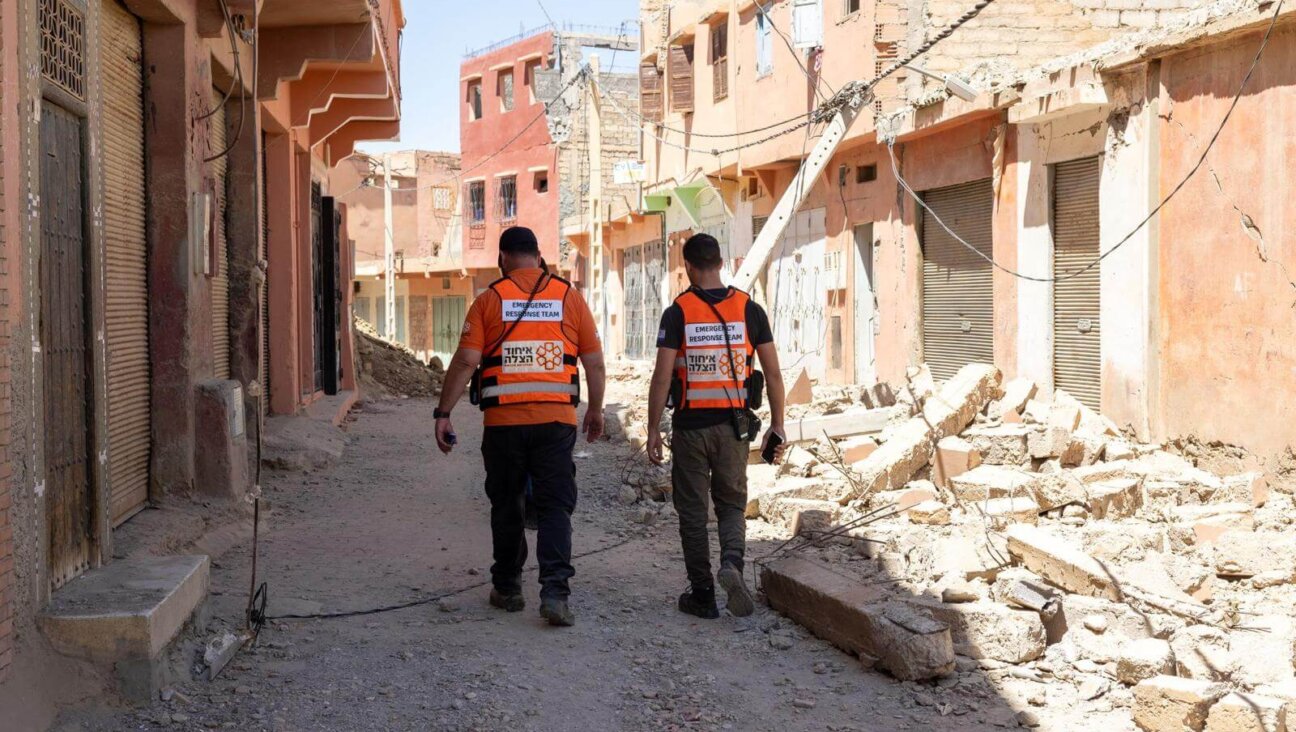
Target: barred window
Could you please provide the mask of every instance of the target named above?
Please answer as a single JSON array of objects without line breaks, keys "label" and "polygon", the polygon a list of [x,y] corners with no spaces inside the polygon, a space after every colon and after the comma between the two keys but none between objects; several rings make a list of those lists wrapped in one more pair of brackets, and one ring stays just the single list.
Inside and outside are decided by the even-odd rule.
[{"label": "barred window", "polygon": [[438,186],[433,188],[433,205],[435,210],[444,211],[451,209],[452,205],[450,187]]},{"label": "barred window", "polygon": [[496,209],[500,221],[506,222],[516,220],[518,211],[517,198],[516,176],[508,176],[497,179],[497,194]]},{"label": "barred window", "polygon": [[477,224],[484,223],[486,217],[485,196],[485,181],[475,181],[468,184],[468,193],[467,197],[469,218],[471,223]]}]

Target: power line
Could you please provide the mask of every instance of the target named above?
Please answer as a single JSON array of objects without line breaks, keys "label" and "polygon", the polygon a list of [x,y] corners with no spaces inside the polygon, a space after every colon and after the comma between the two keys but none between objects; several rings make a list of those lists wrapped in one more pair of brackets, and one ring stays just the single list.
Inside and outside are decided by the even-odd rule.
[{"label": "power line", "polygon": [[894,153],[894,139],[888,140],[887,147],[892,170],[899,184],[949,235],[962,245],[997,269],[1022,280],[1037,282],[1057,282],[1073,279],[1091,270],[1129,241],[1151,221],[1186,185],[1204,165],[1211,150],[1218,140],[1237,106],[1262,58],[1275,28],[1285,0],[1278,0],[1270,22],[1256,52],[1255,56],[1229,106],[1196,162],[1186,174],[1156,206],[1130,231],[1115,244],[1078,270],[1060,276],[1042,277],[1027,275],[1000,264],[991,256],[985,254],[953,231],[923,200],[900,174]]}]

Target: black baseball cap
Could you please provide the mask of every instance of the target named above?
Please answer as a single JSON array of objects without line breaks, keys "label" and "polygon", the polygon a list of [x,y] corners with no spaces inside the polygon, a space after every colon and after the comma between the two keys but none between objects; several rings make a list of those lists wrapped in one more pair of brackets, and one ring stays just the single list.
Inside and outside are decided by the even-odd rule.
[{"label": "black baseball cap", "polygon": [[503,231],[500,236],[499,249],[500,253],[540,255],[540,251],[537,238],[532,230],[526,227],[514,226]]}]

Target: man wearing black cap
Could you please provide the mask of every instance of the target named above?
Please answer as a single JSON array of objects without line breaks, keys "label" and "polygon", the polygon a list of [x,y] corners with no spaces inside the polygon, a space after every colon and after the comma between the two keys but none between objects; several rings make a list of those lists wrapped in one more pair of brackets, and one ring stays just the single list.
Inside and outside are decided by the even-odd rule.
[{"label": "man wearing black cap", "polygon": [[[757,357],[767,379],[771,421],[765,440],[776,434],[778,444],[784,439],[784,388],[767,313],[744,292],[724,285],[720,276],[723,260],[718,241],[708,234],[695,234],[683,246],[684,267],[691,285],[663,314],[658,339],[658,354],[649,394],[648,455],[655,464],[664,462],[661,416],[668,402],[675,408],[671,441],[673,501],[679,517],[679,530],[690,589],[678,598],[679,611],[710,620],[718,617],[715,581],[727,592],[727,607],[734,616],[749,616],[754,610],[754,601],[742,575],[745,551],[746,471],[750,446],[759,429],[754,413],[760,397],[761,375],[752,368]],[[707,495],[715,508],[721,551],[721,566],[713,582],[707,521]],[[772,457],[777,463],[784,448],[775,446]]]},{"label": "man wearing black cap", "polygon": [[520,578],[528,553],[523,524],[529,479],[538,522],[536,551],[539,567],[541,614],[552,626],[571,626],[575,620],[568,604],[570,578],[574,576],[570,517],[578,499],[572,452],[578,435],[576,405],[580,402],[579,363],[585,368],[589,404],[581,428],[590,443],[602,435],[605,367],[594,319],[583,297],[567,281],[547,271],[534,232],[524,227],[511,227],[501,234],[499,263],[503,276],[473,302],[466,318],[459,346],[448,367],[436,416],[437,447],[447,454],[455,447],[450,413],[472,381],[471,400],[485,412],[482,451],[486,469],[486,492],[490,500],[493,549],[491,605],[514,613],[526,607]]}]

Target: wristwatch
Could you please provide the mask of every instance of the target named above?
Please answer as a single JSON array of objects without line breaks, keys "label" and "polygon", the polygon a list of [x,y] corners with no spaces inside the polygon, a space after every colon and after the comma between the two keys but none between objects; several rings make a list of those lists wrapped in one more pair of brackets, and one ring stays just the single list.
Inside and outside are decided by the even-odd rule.
[{"label": "wristwatch", "polygon": [[451,414],[449,411],[444,411],[439,408],[434,408],[434,419],[450,418]]}]

